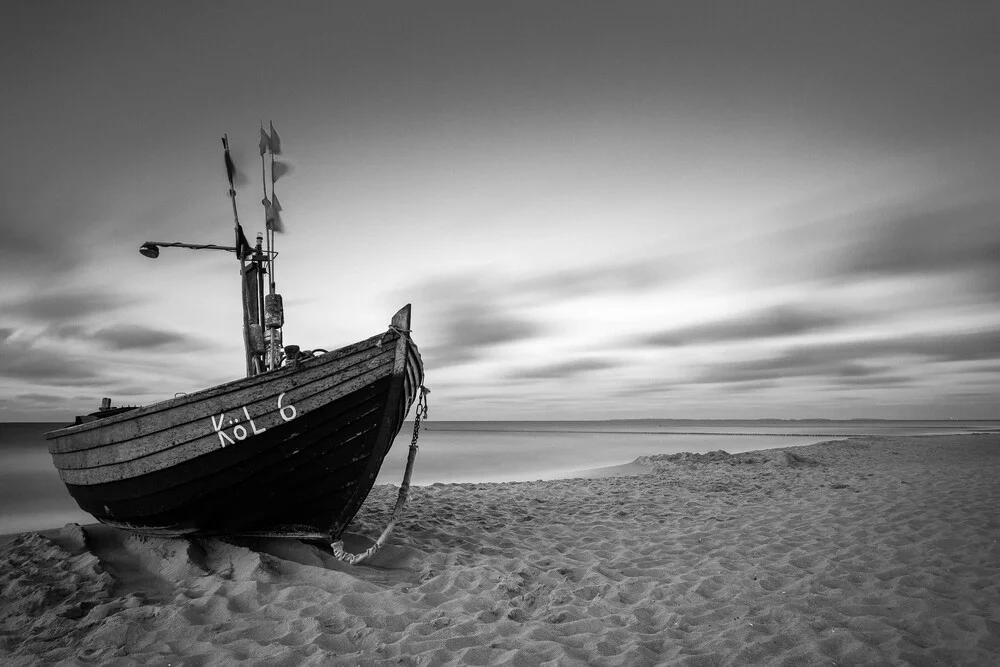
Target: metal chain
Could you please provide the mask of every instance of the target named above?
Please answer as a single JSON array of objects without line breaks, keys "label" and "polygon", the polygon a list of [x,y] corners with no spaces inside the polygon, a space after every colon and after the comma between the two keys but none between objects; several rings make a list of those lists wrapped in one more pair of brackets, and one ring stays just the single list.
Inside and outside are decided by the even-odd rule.
[{"label": "metal chain", "polygon": [[343,562],[353,565],[359,564],[367,560],[379,552],[385,544],[400,516],[408,498],[410,477],[418,448],[417,443],[421,421],[427,417],[427,408],[426,395],[430,390],[421,385],[414,422],[413,433],[405,472],[400,487],[396,503],[388,524],[374,544],[361,554],[350,554],[344,550],[342,540],[335,541],[331,545],[332,552],[335,557]]},{"label": "metal chain", "polygon": [[421,385],[414,422],[413,432],[411,442],[411,448],[416,449],[422,419],[426,419],[428,414],[428,407],[426,399],[426,395],[431,391],[422,385]]}]

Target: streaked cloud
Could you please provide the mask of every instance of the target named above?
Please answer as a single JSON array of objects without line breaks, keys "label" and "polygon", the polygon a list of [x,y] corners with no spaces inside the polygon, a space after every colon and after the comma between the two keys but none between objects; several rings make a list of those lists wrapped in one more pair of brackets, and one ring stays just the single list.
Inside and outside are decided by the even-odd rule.
[{"label": "streaked cloud", "polygon": [[78,267],[85,259],[80,253],[74,253],[72,236],[53,233],[53,223],[61,218],[57,215],[49,216],[40,214],[34,206],[11,208],[4,204],[0,211],[0,231],[3,235],[5,261],[0,264],[0,275],[10,280],[28,275],[49,276],[67,273]]},{"label": "streaked cloud", "polygon": [[491,348],[532,338],[540,333],[541,327],[508,311],[482,303],[464,301],[459,303],[450,304],[439,314],[444,325],[422,354],[428,367],[440,369],[468,363],[482,358]]},{"label": "streaked cloud", "polygon": [[102,373],[92,360],[63,352],[57,349],[44,349],[8,340],[0,343],[0,376],[8,380],[15,380],[31,383],[65,386],[89,384],[101,380]]},{"label": "streaked cloud", "polygon": [[189,335],[137,325],[122,325],[99,329],[92,334],[92,339],[114,350],[158,349],[167,347],[184,345],[190,347],[195,347],[195,339]]},{"label": "streaked cloud", "polygon": [[644,338],[642,344],[655,347],[670,347],[791,336],[818,331],[828,331],[843,325],[850,320],[846,315],[829,313],[795,306],[779,306],[760,311],[741,314],[732,318],[713,321],[664,331]]},{"label": "streaked cloud", "polygon": [[109,292],[74,290],[68,290],[36,294],[2,305],[3,311],[9,315],[16,316],[28,321],[63,324],[68,320],[116,311],[135,303],[135,298],[120,292]]},{"label": "streaked cloud", "polygon": [[617,398],[626,398],[660,396],[678,392],[684,388],[680,383],[662,380],[644,380],[642,381],[627,381],[623,382],[615,389],[610,393]]},{"label": "streaked cloud", "polygon": [[[1000,330],[989,330],[957,334],[921,334],[903,337],[809,344],[792,347],[774,356],[744,361],[710,365],[695,381],[709,383],[745,382],[763,380],[778,380],[801,376],[825,376],[839,379],[869,377],[885,372],[892,367],[888,364],[876,361],[910,355],[923,357],[926,362],[956,362],[1000,359]],[[874,364],[866,363],[876,359]]]},{"label": "streaked cloud", "polygon": [[507,377],[514,379],[525,379],[529,380],[544,379],[567,379],[589,373],[618,367],[620,362],[608,359],[590,358],[581,358],[562,362],[517,369],[508,373]]},{"label": "streaked cloud", "polygon": [[915,381],[913,377],[901,374],[876,374],[876,375],[841,377],[828,380],[829,384],[841,388],[852,388],[856,387],[879,388],[886,389],[900,387],[911,384]]},{"label": "streaked cloud", "polygon": [[883,373],[892,369],[886,365],[876,365],[854,362],[848,362],[839,366],[835,374],[841,378],[864,378]]},{"label": "streaked cloud", "polygon": [[539,273],[527,279],[517,279],[510,281],[509,292],[524,300],[536,303],[553,300],[562,300],[618,292],[632,294],[658,287],[681,276],[677,261],[666,257],[654,257],[612,262],[581,267],[561,268]]},{"label": "streaked cloud", "polygon": [[67,324],[45,328],[42,334],[63,341],[71,341],[96,344],[100,347],[114,351],[143,350],[153,350],[171,348],[201,349],[212,345],[207,339],[188,333],[136,324],[116,324],[94,330],[79,324]]},{"label": "streaked cloud", "polygon": [[26,393],[15,396],[15,400],[25,403],[28,407],[35,408],[57,408],[62,406],[68,401],[83,403],[87,401],[93,401],[94,396],[84,395],[75,395],[65,396],[60,394],[44,393]]},{"label": "streaked cloud", "polygon": [[885,277],[903,277],[937,275],[965,275],[971,284],[994,295],[1000,294],[1000,201],[979,199],[979,192],[964,196],[958,185],[938,195],[945,202],[917,200],[858,213],[857,233],[852,235],[850,248],[833,268],[835,277],[857,280]]}]

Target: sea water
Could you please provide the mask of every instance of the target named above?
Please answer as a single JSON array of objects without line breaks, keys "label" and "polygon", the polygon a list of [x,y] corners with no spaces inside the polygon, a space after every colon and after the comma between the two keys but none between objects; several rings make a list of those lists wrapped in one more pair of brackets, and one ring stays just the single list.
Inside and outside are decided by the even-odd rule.
[{"label": "sea water", "polygon": [[[574,471],[621,465],[646,455],[723,450],[731,453],[805,445],[857,435],[919,435],[1000,431],[1000,422],[824,420],[615,420],[608,421],[566,422],[428,422],[419,433],[417,462],[412,477],[413,484],[538,480],[572,476]],[[412,424],[408,422],[398,436],[380,472],[378,482],[399,484],[405,465]]]},{"label": "sea water", "polygon": [[83,523],[94,523],[93,517],[78,508],[62,483],[53,465],[43,433],[66,425],[41,423],[0,423],[0,535],[11,533],[59,527],[69,522]]},{"label": "sea water", "polygon": [[[1000,431],[1000,422],[948,421],[800,421],[766,420],[735,421],[639,420],[632,421],[566,422],[425,422],[419,434],[417,459],[412,484],[538,480],[572,476],[574,472],[629,463],[639,456],[723,450],[733,453],[763,449],[804,445],[854,435],[914,435]],[[94,519],[78,508],[60,480],[49,455],[43,434],[65,424],[35,423],[0,423],[0,535],[59,527],[68,522],[89,523]],[[412,432],[412,422],[405,423],[380,472],[377,483],[398,484],[403,474]]]}]

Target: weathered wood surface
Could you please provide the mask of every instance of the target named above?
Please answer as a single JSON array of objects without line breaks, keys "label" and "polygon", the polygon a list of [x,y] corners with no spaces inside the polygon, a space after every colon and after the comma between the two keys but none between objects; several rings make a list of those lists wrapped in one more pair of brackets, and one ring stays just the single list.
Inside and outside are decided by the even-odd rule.
[{"label": "weathered wood surface", "polygon": [[[416,355],[415,347],[407,338],[400,338],[395,347],[395,356],[392,372],[392,379],[381,424],[368,462],[354,489],[341,516],[333,525],[333,532],[338,535],[344,530],[369,494],[386,455],[401,427],[403,419],[412,402],[415,390],[408,394],[410,382],[411,348]],[[410,304],[395,314],[391,324],[403,331],[410,331]],[[417,358],[421,383],[422,381],[422,365]]]},{"label": "weathered wood surface", "polygon": [[[207,436],[212,436],[217,445],[222,443],[215,427],[224,421],[223,430],[231,433],[232,425],[224,418],[238,418],[247,430],[253,430],[246,417],[248,413],[257,428],[266,428],[283,422],[277,404],[277,397],[283,393],[282,406],[294,405],[297,415],[315,407],[321,400],[333,400],[354,390],[366,382],[389,374],[392,351],[387,351],[345,368],[336,368],[332,375],[319,375],[314,372],[300,381],[294,376],[282,379],[272,388],[258,386],[228,395],[229,399],[213,398],[205,403],[185,406],[185,412],[172,415],[155,414],[136,426],[140,431],[148,431],[148,435],[130,438],[109,444],[75,451],[52,454],[54,463],[59,470],[88,468],[134,460]],[[175,416],[176,422],[167,421],[168,416]]]},{"label": "weathered wood surface", "polygon": [[[228,447],[151,474],[94,485],[67,485],[71,493],[86,511],[99,510],[107,503],[116,515],[128,511],[140,515],[150,514],[188,503],[216,489],[224,491],[228,487],[254,477],[284,474],[285,467],[315,461],[335,450],[345,460],[353,458],[357,438],[377,428],[380,421],[390,379],[386,378],[353,394],[327,409],[312,413],[305,418],[304,433],[298,434],[289,429],[269,431],[257,438],[246,440],[239,449]],[[339,465],[338,461],[330,461],[331,466]]]},{"label": "weathered wood surface", "polygon": [[[204,416],[197,437],[180,443],[171,437],[159,438],[148,438],[135,441],[149,447],[153,452],[136,457],[122,446],[112,446],[64,455],[62,457],[79,457],[74,461],[66,461],[78,467],[71,469],[66,465],[60,469],[60,475],[65,482],[76,484],[94,484],[147,474],[157,470],[169,468],[182,462],[222,448],[236,448],[261,435],[253,435],[223,446],[224,439],[213,429],[211,416]],[[391,367],[384,364],[347,380],[300,399],[292,398],[284,405],[291,405],[301,414],[306,414],[332,402],[387,375]],[[295,430],[294,420],[287,423],[276,409],[253,417],[254,425],[259,429],[270,429],[287,426]],[[266,401],[277,405],[276,394]],[[130,456],[124,460],[116,460],[116,456]],[[292,391],[287,396],[295,396]]]},{"label": "weathered wood surface", "polygon": [[[371,488],[364,475],[376,455],[381,460],[401,426],[407,405],[390,406],[380,401],[379,410],[341,421],[327,435],[314,425],[295,438],[264,448],[263,452],[190,485],[186,494],[181,487],[166,485],[158,499],[125,499],[116,503],[107,503],[109,492],[123,483],[138,484],[158,478],[170,478],[178,469],[166,469],[154,474],[104,485],[104,495],[98,494],[88,499],[81,498],[79,493],[96,487],[67,485],[80,504],[100,520],[137,529],[147,526],[162,534],[238,532],[242,530],[277,530],[276,526],[299,526],[295,530],[319,531],[337,537],[353,517]],[[386,435],[382,416],[388,412],[396,415]],[[231,454],[235,448],[228,447],[202,458]],[[149,514],[137,515],[136,510],[142,506]],[[221,483],[230,472],[232,484]],[[397,378],[386,378],[384,382],[398,383]],[[378,395],[390,394],[386,385]]]},{"label": "weathered wood surface", "polygon": [[394,333],[377,335],[362,341],[300,363],[298,370],[287,367],[252,377],[237,380],[197,392],[177,397],[146,406],[139,409],[94,422],[73,426],[46,433],[45,437],[50,440],[48,449],[53,453],[71,451],[102,445],[144,435],[135,431],[134,420],[210,399],[223,397],[231,393],[268,384],[277,379],[283,379],[326,364],[333,363],[356,353],[373,349],[377,354],[385,350],[377,346],[384,338],[386,342],[394,341],[399,337]]},{"label": "weathered wood surface", "polygon": [[390,326],[398,328],[408,332],[410,328],[411,308],[411,304],[407,304],[396,313],[392,318]]},{"label": "weathered wood surface", "polygon": [[[333,389],[346,394],[363,382],[357,378],[380,377],[381,372],[388,373],[391,352],[387,351],[352,367],[336,369],[340,372],[335,375],[317,377],[294,386],[282,381],[269,393],[257,386],[251,393],[234,394],[231,401],[220,404],[220,399],[214,399],[196,412],[179,415],[175,425],[163,424],[164,415],[155,415],[156,423],[150,426],[140,424],[139,428],[149,428],[150,434],[102,446],[51,455],[56,466],[61,469],[92,467],[139,458],[207,434],[214,434],[219,415],[224,414],[239,418],[244,423],[246,418],[241,408],[245,407],[257,426],[267,426],[257,418],[267,416],[273,421],[278,413],[277,396],[284,393],[283,405],[295,405],[294,401],[305,402],[311,397]],[[337,397],[335,392],[327,397]],[[231,427],[227,421],[224,428]]]},{"label": "weathered wood surface", "polygon": [[158,409],[168,401],[143,408],[112,418],[100,428],[79,431],[72,427],[48,434],[50,452],[54,454],[70,453],[112,445],[128,445],[129,441],[153,436],[162,431],[171,431],[186,424],[197,423],[208,415],[238,408],[316,381],[327,382],[355,366],[386,356],[386,346],[377,347],[378,338],[373,338],[367,347],[344,353],[343,349],[303,362],[297,370],[289,367],[225,385],[226,391],[220,392],[218,387],[187,395],[184,402],[169,410]]},{"label": "weathered wood surface", "polygon": [[[346,496],[353,492],[361,467],[366,466],[375,438],[379,411],[312,443],[295,443],[295,447],[271,446],[266,451],[266,456],[253,457],[246,465],[229,467],[212,478],[189,481],[160,493],[137,499],[101,502],[101,497],[81,498],[79,491],[87,491],[93,487],[70,487],[81,506],[103,520],[110,518],[161,527],[195,521],[202,531],[227,530],[262,522],[313,523],[315,529],[329,530],[331,522],[346,508]],[[165,475],[170,471],[163,471],[155,476]]]}]

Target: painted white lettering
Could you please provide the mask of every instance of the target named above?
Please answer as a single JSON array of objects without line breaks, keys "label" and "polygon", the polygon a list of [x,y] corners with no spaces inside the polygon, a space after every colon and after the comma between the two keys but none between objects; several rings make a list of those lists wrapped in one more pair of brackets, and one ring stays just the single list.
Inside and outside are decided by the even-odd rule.
[{"label": "painted white lettering", "polygon": [[[286,393],[281,393],[277,399],[277,405],[280,415],[285,422],[290,421],[297,416],[297,410],[293,405],[282,406],[282,401]],[[290,410],[290,413],[286,414],[286,410]]]},{"label": "painted white lettering", "polygon": [[255,435],[263,432],[267,429],[263,427],[258,428],[250,416],[248,411],[246,407],[244,407],[243,410],[252,431],[252,434]]},{"label": "painted white lettering", "polygon": [[239,425],[233,429],[233,433],[237,440],[245,440],[248,435],[245,426]]},{"label": "painted white lettering", "polygon": [[221,430],[225,420],[225,412],[219,418],[217,423],[214,416],[210,416],[213,428],[218,435],[220,440],[220,444],[223,448],[227,446],[227,444],[235,444],[234,440],[224,432]]}]

